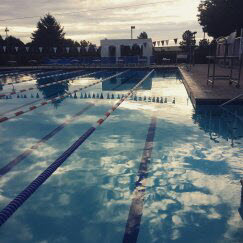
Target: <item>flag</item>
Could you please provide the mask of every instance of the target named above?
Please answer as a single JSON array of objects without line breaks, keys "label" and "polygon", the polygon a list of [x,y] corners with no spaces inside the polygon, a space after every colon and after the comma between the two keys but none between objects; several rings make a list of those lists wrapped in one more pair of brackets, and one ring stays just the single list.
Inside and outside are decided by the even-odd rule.
[{"label": "flag", "polygon": [[16,46],[15,49],[16,52],[18,52],[19,47]]},{"label": "flag", "polygon": [[164,45],[164,40],[161,41],[162,45],[163,47]]},{"label": "flag", "polygon": [[175,44],[177,44],[178,38],[175,38],[174,40]]},{"label": "flag", "polygon": [[42,54],[43,48],[44,47],[39,47],[40,54],[41,52]]},{"label": "flag", "polygon": [[168,45],[169,44],[169,40],[166,40],[166,44]]},{"label": "flag", "polygon": [[66,52],[69,53],[70,51],[70,47],[66,47]]},{"label": "flag", "polygon": [[30,47],[25,47],[26,51],[29,52]]},{"label": "flag", "polygon": [[6,46],[3,46],[3,49],[5,53],[6,51]]},{"label": "flag", "polygon": [[87,53],[89,50],[89,46],[86,46],[85,49]]},{"label": "flag", "polygon": [[77,47],[78,52],[80,53],[81,49],[81,47]]},{"label": "flag", "polygon": [[157,41],[153,42],[153,45],[155,48],[156,42]]},{"label": "flag", "polygon": [[54,52],[56,53],[57,51],[57,47],[53,47]]},{"label": "flag", "polygon": [[157,41],[157,46],[160,46],[160,41]]}]

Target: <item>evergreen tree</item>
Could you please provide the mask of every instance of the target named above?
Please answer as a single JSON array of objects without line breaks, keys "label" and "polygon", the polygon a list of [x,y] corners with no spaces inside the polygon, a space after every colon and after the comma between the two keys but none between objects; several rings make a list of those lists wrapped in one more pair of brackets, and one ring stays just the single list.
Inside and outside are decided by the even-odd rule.
[{"label": "evergreen tree", "polygon": [[32,33],[32,44],[46,48],[57,47],[59,47],[63,45],[64,38],[65,34],[63,31],[64,29],[57,21],[52,15],[48,14],[47,15],[40,19],[40,20],[37,24],[37,30]]},{"label": "evergreen tree", "polygon": [[148,39],[148,34],[145,32],[141,32],[139,36],[138,35],[137,39]]}]

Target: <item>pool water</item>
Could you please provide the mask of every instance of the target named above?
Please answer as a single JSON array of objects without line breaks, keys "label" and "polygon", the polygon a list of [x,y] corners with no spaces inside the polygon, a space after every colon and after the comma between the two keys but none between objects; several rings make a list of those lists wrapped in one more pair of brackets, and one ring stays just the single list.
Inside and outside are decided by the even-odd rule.
[{"label": "pool water", "polygon": [[[122,103],[114,112],[16,212],[0,229],[0,242],[53,242],[112,243],[123,242],[126,225],[135,223],[142,216],[137,229],[137,243],[162,242],[241,242],[243,238],[243,221],[239,213],[241,194],[240,180],[243,176],[243,150],[242,107],[199,107],[195,110],[192,105],[177,70],[161,70],[153,73],[136,91],[134,95]],[[3,85],[0,94],[7,94],[12,91],[35,87],[36,89],[16,95],[8,95],[0,100],[0,117],[9,116],[17,111],[51,98],[71,92],[72,95],[7,121],[0,124],[0,211],[67,149],[117,102],[119,98],[128,93],[149,71],[128,71],[117,77],[78,92],[72,92],[86,85],[122,72],[122,71],[85,71],[78,75],[93,73],[92,75],[42,88],[37,88],[41,85],[66,78],[75,77],[76,73],[50,78],[37,79],[35,73],[18,76],[7,76],[1,79],[3,84],[31,79],[33,80],[8,86]],[[11,161],[49,134],[60,125],[64,125],[58,131],[7,171],[2,169]],[[147,162],[147,167],[141,180],[141,164]],[[128,215],[132,207],[135,211],[135,215]],[[40,74],[44,77],[52,74]],[[58,74],[67,72],[60,70]]]}]

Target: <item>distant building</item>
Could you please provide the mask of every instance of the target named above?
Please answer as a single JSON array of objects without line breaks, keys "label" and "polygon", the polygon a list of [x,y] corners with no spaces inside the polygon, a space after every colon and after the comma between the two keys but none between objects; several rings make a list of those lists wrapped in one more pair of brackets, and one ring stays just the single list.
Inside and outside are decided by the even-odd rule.
[{"label": "distant building", "polygon": [[145,59],[147,64],[150,64],[151,56],[153,56],[153,48],[152,39],[105,39],[100,41],[101,45],[101,57],[111,57],[116,58],[117,63],[121,57],[129,57],[136,56],[140,58],[144,58]]}]

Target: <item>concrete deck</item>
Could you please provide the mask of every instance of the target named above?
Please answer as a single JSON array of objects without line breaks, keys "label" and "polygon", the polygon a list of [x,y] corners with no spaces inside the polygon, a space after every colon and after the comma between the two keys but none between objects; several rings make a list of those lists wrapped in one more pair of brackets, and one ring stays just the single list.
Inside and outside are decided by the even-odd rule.
[{"label": "concrete deck", "polygon": [[[179,69],[183,77],[183,81],[189,95],[195,108],[198,105],[219,105],[239,95],[243,94],[243,71],[242,69],[241,83],[241,87],[236,89],[235,84],[229,85],[229,80],[216,80],[213,88],[211,84],[207,85],[207,75],[208,69],[207,71],[208,65],[206,64],[198,64],[193,67],[191,71],[187,71],[186,67],[182,65],[179,66]],[[224,68],[217,66],[217,74],[224,75],[228,75],[230,71],[228,68]],[[238,104],[243,102],[243,97],[238,100]],[[236,77],[236,72],[235,75]]]}]

